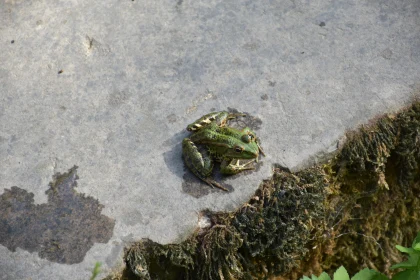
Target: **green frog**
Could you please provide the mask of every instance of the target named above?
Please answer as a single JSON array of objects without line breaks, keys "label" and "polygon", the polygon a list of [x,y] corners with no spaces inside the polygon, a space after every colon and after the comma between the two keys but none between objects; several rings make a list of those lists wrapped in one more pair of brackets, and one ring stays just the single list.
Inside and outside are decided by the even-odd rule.
[{"label": "green frog", "polygon": [[[251,170],[255,168],[249,165],[254,161],[258,162],[259,154],[265,155],[254,133],[247,127],[241,130],[227,126],[228,120],[233,119],[239,116],[245,116],[244,114],[223,111],[212,113],[205,115],[191,124],[187,126],[187,130],[193,133],[189,138],[184,138],[182,143],[183,151],[183,158],[188,168],[198,177],[212,187],[216,187],[226,191],[228,190],[210,177],[215,161],[221,162],[220,170],[222,174],[236,174],[245,170]],[[239,160],[250,160],[241,165]]]}]

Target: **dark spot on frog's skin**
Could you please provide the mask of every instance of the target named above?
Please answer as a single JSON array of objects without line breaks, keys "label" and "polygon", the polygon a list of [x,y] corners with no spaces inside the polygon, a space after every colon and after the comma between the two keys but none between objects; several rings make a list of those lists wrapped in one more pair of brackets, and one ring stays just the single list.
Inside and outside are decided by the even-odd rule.
[{"label": "dark spot on frog's skin", "polygon": [[261,99],[265,101],[268,100],[268,96],[269,95],[265,94],[261,96]]},{"label": "dark spot on frog's skin", "polygon": [[58,173],[54,175],[50,187],[46,192],[49,202],[42,204],[34,204],[34,194],[15,186],[10,189],[6,189],[0,197],[0,243],[13,252],[19,247],[30,252],[38,252],[39,257],[53,262],[71,264],[82,262],[88,250],[96,243],[107,243],[113,235],[115,221],[101,213],[103,206],[96,199],[76,192],[77,167],[75,166],[66,173],[62,174]]},{"label": "dark spot on frog's skin", "polygon": [[320,22],[319,26],[322,27],[323,27],[327,24],[324,22]]}]

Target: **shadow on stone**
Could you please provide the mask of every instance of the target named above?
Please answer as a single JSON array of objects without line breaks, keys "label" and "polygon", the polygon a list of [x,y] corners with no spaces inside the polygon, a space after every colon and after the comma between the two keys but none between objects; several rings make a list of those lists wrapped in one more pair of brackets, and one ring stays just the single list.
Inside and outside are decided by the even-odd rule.
[{"label": "shadow on stone", "polygon": [[82,262],[87,251],[96,243],[107,243],[112,236],[115,220],[101,214],[102,206],[96,199],[76,192],[77,167],[75,166],[66,173],[62,174],[58,173],[53,176],[53,181],[49,184],[50,188],[45,192],[48,196],[48,203],[38,205],[34,204],[34,194],[28,192],[24,189],[14,186],[10,190],[6,189],[0,197],[0,243],[12,251],[19,247],[30,252],[38,252],[39,257],[53,262],[71,264]]},{"label": "shadow on stone", "polygon": [[196,176],[185,167],[185,172],[183,178],[184,180],[182,184],[182,191],[196,198],[199,198],[207,195],[211,193],[218,192],[222,194],[233,192],[234,190],[232,185],[224,183],[226,176],[221,175],[219,171],[219,164],[216,163],[214,167],[213,174],[214,174],[213,179],[222,184],[228,191],[228,192],[222,190],[218,188],[213,188],[203,181]]},{"label": "shadow on stone", "polygon": [[169,170],[174,174],[180,178],[182,178],[184,173],[184,163],[182,159],[182,140],[186,137],[188,137],[188,133],[186,130],[182,130],[169,139],[164,142],[163,145],[165,147],[172,147],[168,152],[163,153],[164,161]]},{"label": "shadow on stone", "polygon": [[241,112],[236,109],[228,107],[228,112],[233,113],[242,113],[246,115],[244,116],[230,120],[228,125],[229,127],[233,127],[239,129],[246,128],[244,127],[249,127],[251,130],[256,131],[260,129],[262,124],[262,120],[260,118],[256,117],[253,116],[246,112]]}]

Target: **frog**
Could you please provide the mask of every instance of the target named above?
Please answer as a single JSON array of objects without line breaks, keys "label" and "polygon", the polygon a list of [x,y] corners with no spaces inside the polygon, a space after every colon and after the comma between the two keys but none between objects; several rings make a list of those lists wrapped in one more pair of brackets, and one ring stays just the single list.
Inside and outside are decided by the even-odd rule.
[{"label": "frog", "polygon": [[[216,181],[211,177],[215,161],[220,163],[220,173],[227,175],[232,175],[237,174],[246,170],[252,170],[256,168],[250,165],[258,161],[259,155],[266,156],[254,132],[248,126],[242,129],[238,129],[228,126],[228,121],[246,115],[242,113],[235,113],[224,111],[208,113],[187,126],[186,130],[192,133],[189,137],[183,139],[182,144],[182,153],[184,161],[189,170],[200,179],[206,183],[212,188],[216,187],[225,191],[228,191],[225,187]],[[247,162],[241,164],[239,160],[247,160]]]}]

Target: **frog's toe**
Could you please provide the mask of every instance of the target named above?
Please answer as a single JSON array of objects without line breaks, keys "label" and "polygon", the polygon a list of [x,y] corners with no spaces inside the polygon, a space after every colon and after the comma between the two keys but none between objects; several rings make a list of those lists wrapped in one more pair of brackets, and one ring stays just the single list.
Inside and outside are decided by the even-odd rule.
[{"label": "frog's toe", "polygon": [[247,114],[238,112],[236,113],[229,113],[229,117],[234,117],[247,116],[245,115]]},{"label": "frog's toe", "polygon": [[239,171],[251,170],[255,170],[255,167],[239,167],[238,170]]},{"label": "frog's toe", "polygon": [[234,167],[238,169],[246,170],[255,169],[254,167],[248,167],[246,166],[254,162],[254,159],[251,160],[243,164],[240,164],[238,159],[237,161],[236,159],[236,164],[234,164]]},{"label": "frog's toe", "polygon": [[205,182],[213,188],[216,187],[221,189],[225,191],[229,191],[220,184],[214,180],[207,178],[208,179],[203,179]]},{"label": "frog's toe", "polygon": [[[221,172],[225,174],[236,174],[243,171],[248,170],[253,170],[256,169],[252,166],[249,166],[247,165],[251,164],[254,160],[249,161],[243,164],[240,164],[238,159],[236,159],[227,165],[223,164],[221,166]],[[236,160],[236,164],[235,162]]]},{"label": "frog's toe", "polygon": [[259,149],[259,153],[260,153],[264,156],[266,156],[261,146],[257,143],[258,149]]}]

